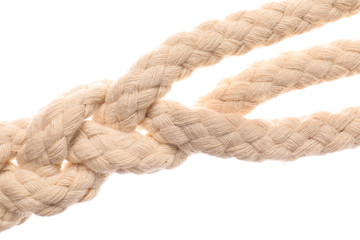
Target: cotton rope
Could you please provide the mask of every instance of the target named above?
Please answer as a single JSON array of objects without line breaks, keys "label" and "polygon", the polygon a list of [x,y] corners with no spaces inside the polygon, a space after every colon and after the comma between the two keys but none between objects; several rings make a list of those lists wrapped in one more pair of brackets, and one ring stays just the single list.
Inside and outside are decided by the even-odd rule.
[{"label": "cotton rope", "polygon": [[[286,53],[273,59],[256,63],[238,75],[221,81],[216,89],[200,99],[195,107],[191,109],[175,102],[160,99],[170,90],[172,83],[187,77],[197,68],[216,64],[226,56],[242,55],[259,46],[267,46],[293,35],[300,34],[358,12],[360,8],[360,0],[296,0],[266,4],[257,10],[237,12],[220,21],[214,20],[204,22],[189,32],[182,32],[170,37],[155,50],[140,58],[123,77],[114,82],[105,80],[78,87],[58,97],[33,117],[0,123],[0,230],[5,230],[22,223],[33,214],[44,216],[55,215],[65,210],[72,204],[89,200],[96,196],[100,187],[112,172],[150,173],[179,166],[191,153],[200,152],[221,157],[233,157],[244,160],[259,161],[267,159],[292,160],[303,156],[324,154],[358,146],[360,142],[360,107],[348,108],[337,114],[321,112],[299,118],[288,118],[269,121],[258,119],[247,119],[243,116],[265,101],[285,92],[360,73],[360,41],[340,40],[326,46],[320,46],[297,52]],[[148,132],[145,136],[135,130],[142,127]]]}]

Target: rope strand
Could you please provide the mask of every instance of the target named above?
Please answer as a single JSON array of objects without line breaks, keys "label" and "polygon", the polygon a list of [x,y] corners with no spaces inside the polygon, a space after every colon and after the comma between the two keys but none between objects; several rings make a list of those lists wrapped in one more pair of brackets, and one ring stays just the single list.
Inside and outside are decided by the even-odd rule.
[{"label": "rope strand", "polygon": [[203,106],[216,111],[225,113],[230,112],[236,112],[242,114],[247,114],[257,106],[262,103],[283,93],[321,83],[325,81],[330,81],[360,73],[360,41],[341,40],[332,43],[327,46],[318,46],[298,52],[289,52],[268,61],[261,61],[254,64],[235,77],[223,79],[212,92],[200,98],[197,104],[199,106]]}]

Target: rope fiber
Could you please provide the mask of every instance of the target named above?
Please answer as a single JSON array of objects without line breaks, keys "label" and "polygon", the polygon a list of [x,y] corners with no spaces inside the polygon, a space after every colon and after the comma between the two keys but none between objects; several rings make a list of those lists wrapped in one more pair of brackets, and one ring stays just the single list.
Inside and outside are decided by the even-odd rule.
[{"label": "rope fiber", "polygon": [[[114,82],[105,80],[77,87],[57,98],[31,118],[20,119],[10,122],[0,122],[0,230],[2,231],[23,223],[33,214],[44,216],[54,215],[62,212],[75,203],[87,201],[95,197],[101,186],[111,173],[133,172],[137,174],[150,173],[179,166],[192,153],[200,152],[224,158],[233,157],[243,160],[260,161],[267,159],[292,160],[305,156],[324,154],[358,146],[360,142],[360,107],[348,108],[339,113],[320,112],[298,118],[292,117],[268,121],[260,119],[247,119],[243,116],[250,112],[258,105],[285,92],[360,73],[360,41],[340,40],[327,45],[314,47],[301,51],[285,53],[276,58],[255,63],[238,75],[222,80],[212,92],[200,98],[195,107],[190,109],[178,103],[162,99],[171,88],[172,83],[190,76],[195,69],[216,64],[228,56],[240,56],[257,47],[271,45],[288,37],[306,32],[342,18],[353,15],[360,10],[360,0],[294,0],[266,4],[257,10],[237,12],[221,20],[211,20],[202,23],[191,31],[175,34],[162,43],[157,49],[142,57],[132,66],[126,74]],[[144,128],[147,132],[144,136],[135,129]]]}]

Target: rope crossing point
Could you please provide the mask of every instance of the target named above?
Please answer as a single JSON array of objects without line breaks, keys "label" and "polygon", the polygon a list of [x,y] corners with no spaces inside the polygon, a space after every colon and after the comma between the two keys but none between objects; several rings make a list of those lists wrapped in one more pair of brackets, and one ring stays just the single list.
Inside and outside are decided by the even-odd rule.
[{"label": "rope crossing point", "polygon": [[[172,83],[187,77],[197,68],[216,64],[227,56],[242,55],[257,47],[270,45],[292,35],[300,34],[358,12],[360,8],[360,0],[296,0],[267,4],[257,10],[237,12],[220,21],[214,20],[204,22],[189,32],[179,33],[169,38],[157,49],[142,57],[129,69],[128,73],[116,81],[100,81],[77,87],[59,96],[47,106],[41,109],[35,117],[0,123],[0,230],[5,230],[22,223],[33,214],[44,216],[59,214],[73,204],[89,200],[96,196],[102,184],[112,172],[150,173],[179,166],[191,153],[201,152],[220,157],[234,157],[244,160],[259,161],[267,159],[292,160],[303,156],[328,153],[358,146],[360,142],[360,107],[353,107],[336,114],[321,112],[300,118],[290,118],[268,121],[257,119],[247,119],[243,116],[263,102],[285,92],[360,73],[360,41],[340,40],[326,46],[320,46],[297,52],[286,53],[271,60],[256,63],[235,77],[224,79],[214,91],[199,99],[197,108],[190,109],[177,103],[160,99],[170,90]],[[142,126],[148,133],[144,136],[135,129]],[[84,120],[92,116],[92,121]]]}]

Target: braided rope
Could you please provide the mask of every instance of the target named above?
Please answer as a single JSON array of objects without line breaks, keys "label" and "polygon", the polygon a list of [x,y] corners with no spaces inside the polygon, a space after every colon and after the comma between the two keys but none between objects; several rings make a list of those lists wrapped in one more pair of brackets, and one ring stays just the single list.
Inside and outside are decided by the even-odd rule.
[{"label": "braided rope", "polygon": [[[358,73],[360,69],[360,41],[338,41],[326,46],[317,47],[297,52],[287,53],[266,62],[258,62],[235,77],[224,79],[215,90],[199,100],[197,108],[189,109],[177,103],[160,99],[171,89],[172,83],[187,77],[197,68],[216,64],[227,56],[244,54],[256,47],[270,45],[292,35],[300,34],[341,18],[355,14],[360,8],[360,0],[298,0],[267,4],[258,10],[239,12],[231,15],[221,21],[208,21],[201,24],[191,32],[179,33],[169,38],[157,49],[139,59],[125,76],[114,82],[104,80],[77,87],[59,96],[32,118],[0,123],[0,231],[22,223],[33,214],[47,216],[60,213],[75,203],[89,200],[95,197],[101,185],[112,172],[150,173],[179,166],[191,153],[202,152],[221,157],[233,157],[245,160],[259,161],[267,159],[292,160],[303,156],[328,153],[358,146],[360,141],[360,108],[348,108],[337,114],[321,112],[299,118],[288,118],[269,121],[258,119],[247,119],[242,115],[249,112],[259,104],[282,93]],[[134,130],[140,125],[149,132],[145,136]]]}]

